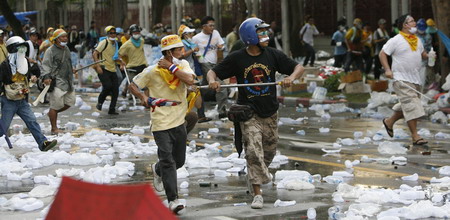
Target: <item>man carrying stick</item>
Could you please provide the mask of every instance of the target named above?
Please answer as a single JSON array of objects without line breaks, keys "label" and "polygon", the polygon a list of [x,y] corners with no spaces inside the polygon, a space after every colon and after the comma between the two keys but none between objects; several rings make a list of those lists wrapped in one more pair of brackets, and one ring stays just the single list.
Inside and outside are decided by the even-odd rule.
[{"label": "man carrying stick", "polygon": [[[261,184],[265,184],[270,182],[271,178],[268,167],[275,156],[278,139],[278,115],[277,111],[279,106],[276,95],[276,86],[257,86],[239,87],[238,94],[237,104],[241,105],[240,109],[251,108],[255,114],[232,115],[235,119],[239,119],[242,130],[243,142],[248,169],[248,179],[253,189],[254,197],[251,207],[255,209],[259,209],[263,208],[263,199],[260,187]],[[283,80],[281,86],[288,87],[298,78],[304,73],[304,68],[281,52],[275,49],[268,47],[269,40],[267,28],[270,26],[260,19],[256,18],[249,18],[242,23],[239,30],[241,40],[248,46],[229,55],[220,63],[207,73],[207,77],[210,88],[218,90],[221,86],[217,79],[218,78],[222,80],[235,76],[238,84],[262,83],[275,82],[275,72],[277,71],[283,74],[290,75]],[[235,112],[233,108],[230,108],[229,112]],[[237,128],[235,132],[239,132]]]}]

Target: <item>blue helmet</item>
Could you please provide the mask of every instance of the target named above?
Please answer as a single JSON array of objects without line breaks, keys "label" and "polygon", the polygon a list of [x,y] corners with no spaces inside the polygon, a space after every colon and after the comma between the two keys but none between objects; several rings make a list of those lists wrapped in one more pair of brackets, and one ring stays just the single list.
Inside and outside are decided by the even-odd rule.
[{"label": "blue helmet", "polygon": [[417,24],[417,29],[420,31],[425,31],[427,27],[427,25],[424,19],[422,18],[418,20],[416,26]]},{"label": "blue helmet", "polygon": [[262,20],[258,18],[248,18],[240,25],[239,32],[240,37],[243,42],[247,45],[258,45],[259,41],[259,40],[258,36],[256,32],[258,29],[270,27],[271,26],[267,24]]}]

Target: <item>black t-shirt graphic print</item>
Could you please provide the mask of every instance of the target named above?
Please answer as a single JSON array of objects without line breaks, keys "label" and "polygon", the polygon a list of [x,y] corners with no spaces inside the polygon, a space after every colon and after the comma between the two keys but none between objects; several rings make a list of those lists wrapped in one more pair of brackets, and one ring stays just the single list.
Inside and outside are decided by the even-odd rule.
[{"label": "black t-shirt graphic print", "polygon": [[[221,80],[235,76],[238,84],[261,83],[275,82],[275,73],[279,72],[283,74],[290,75],[293,71],[297,63],[278,50],[271,48],[265,48],[259,56],[252,56],[248,54],[245,48],[243,48],[230,54],[220,63],[213,68],[213,70]],[[239,87],[238,92],[238,98],[237,103],[249,105],[254,109],[257,115],[264,118],[272,116],[278,109],[278,103],[276,95],[276,86],[272,85],[273,86],[261,86]]]}]

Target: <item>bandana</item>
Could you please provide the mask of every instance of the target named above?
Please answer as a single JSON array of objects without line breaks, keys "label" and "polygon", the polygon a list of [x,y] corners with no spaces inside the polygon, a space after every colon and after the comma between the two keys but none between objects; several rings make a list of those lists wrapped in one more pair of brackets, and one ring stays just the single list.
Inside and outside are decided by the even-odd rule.
[{"label": "bandana", "polygon": [[137,40],[136,41],[133,37],[129,38],[131,39],[134,46],[138,48],[140,47],[142,40],[141,42],[141,38],[140,38]]},{"label": "bandana", "polygon": [[24,53],[10,53],[12,54],[8,54],[8,58],[11,69],[12,75],[14,75],[17,73],[19,73],[23,75],[27,74],[28,70],[28,64]]},{"label": "bandana", "polygon": [[[168,84],[169,88],[173,90],[177,88],[180,83],[180,79],[170,72],[170,70],[156,66],[155,71],[158,72],[165,82]],[[181,66],[177,65],[177,66],[180,70],[182,69]]]},{"label": "bandana", "polygon": [[417,49],[418,39],[416,35],[412,34],[407,34],[401,31],[399,33],[402,35],[409,44],[412,50],[412,51],[416,51]]}]

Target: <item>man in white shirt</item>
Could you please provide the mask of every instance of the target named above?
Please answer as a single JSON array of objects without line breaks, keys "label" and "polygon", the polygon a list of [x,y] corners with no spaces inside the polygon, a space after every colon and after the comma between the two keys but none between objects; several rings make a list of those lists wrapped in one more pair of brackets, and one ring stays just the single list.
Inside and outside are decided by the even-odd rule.
[{"label": "man in white shirt", "polygon": [[[207,72],[214,67],[217,63],[218,56],[217,55],[218,50],[222,50],[224,46],[224,42],[219,32],[215,28],[215,19],[209,16],[205,16],[201,21],[202,31],[193,37],[193,42],[198,45],[199,51],[195,54],[199,57],[198,59],[201,64],[202,68],[202,73],[206,75]],[[226,89],[222,89],[215,93],[216,100],[218,104],[219,119],[220,118],[226,117],[226,103],[228,94]],[[205,109],[203,104],[202,107],[198,110],[199,122],[200,123],[207,121],[211,119],[205,117]],[[207,85],[206,77],[203,76],[202,85]],[[202,97],[204,100],[204,94],[208,91],[203,89],[202,93]]]},{"label": "man in white shirt", "polygon": [[306,50],[306,56],[302,66],[306,66],[309,60],[310,60],[310,66],[314,66],[315,56],[315,51],[313,47],[314,45],[314,40],[313,35],[319,35],[319,33],[315,25],[314,24],[314,20],[311,16],[307,16],[307,22],[309,22],[305,24],[300,31],[300,37],[301,41],[304,45]]},{"label": "man in white shirt", "polygon": [[[429,58],[421,42],[415,34],[417,30],[414,18],[409,15],[404,15],[399,17],[396,24],[401,31],[397,35],[386,42],[379,55],[380,60],[382,65],[385,70],[386,77],[395,79],[393,86],[395,91],[400,101],[393,107],[394,113],[391,117],[383,120],[383,123],[389,136],[393,137],[393,125],[399,119],[404,118],[407,123],[411,133],[412,139],[414,145],[423,145],[429,143],[417,134],[417,119],[425,115],[425,113],[419,95],[416,91],[420,91],[421,84],[419,70],[423,59]],[[393,61],[391,70],[387,58],[388,55],[392,57]]]}]

